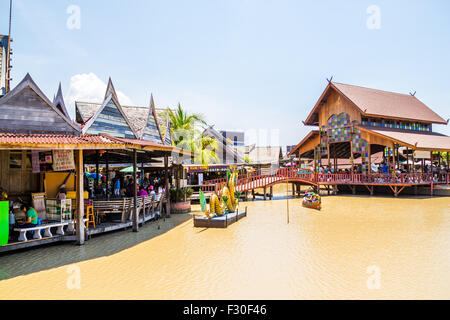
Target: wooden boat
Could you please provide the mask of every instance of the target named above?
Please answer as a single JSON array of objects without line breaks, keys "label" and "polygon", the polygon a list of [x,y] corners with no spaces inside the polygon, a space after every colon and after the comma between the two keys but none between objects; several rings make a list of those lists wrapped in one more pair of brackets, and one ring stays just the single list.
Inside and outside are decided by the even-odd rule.
[{"label": "wooden boat", "polygon": [[305,199],[303,199],[302,204],[304,207],[314,209],[321,210],[321,202],[320,200],[315,202],[311,202]]}]

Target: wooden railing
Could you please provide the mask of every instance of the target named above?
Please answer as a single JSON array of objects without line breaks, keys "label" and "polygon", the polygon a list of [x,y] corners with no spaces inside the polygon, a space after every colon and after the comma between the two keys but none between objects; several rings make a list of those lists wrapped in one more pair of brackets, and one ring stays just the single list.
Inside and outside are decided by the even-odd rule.
[{"label": "wooden railing", "polygon": [[[237,181],[236,190],[241,192],[265,187],[288,180],[293,181],[299,181],[317,185],[318,184],[345,184],[392,185],[396,185],[443,184],[450,184],[450,173],[418,173],[388,174],[374,173],[370,174],[348,173],[322,173],[318,174],[306,169],[292,168],[282,168],[272,170],[263,174],[259,171],[239,178]],[[207,192],[220,191],[226,184],[226,178],[205,181],[201,187],[202,191]]]}]

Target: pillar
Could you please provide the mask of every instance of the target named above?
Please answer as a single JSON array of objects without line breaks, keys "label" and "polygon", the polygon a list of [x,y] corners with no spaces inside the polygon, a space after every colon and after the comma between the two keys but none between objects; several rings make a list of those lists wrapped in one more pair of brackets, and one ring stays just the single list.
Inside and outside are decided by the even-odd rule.
[{"label": "pillar", "polygon": [[133,173],[134,193],[133,195],[134,199],[133,206],[133,232],[138,232],[139,230],[138,218],[137,209],[137,153],[135,149],[133,151]]},{"label": "pillar", "polygon": [[77,210],[76,221],[76,230],[77,244],[83,245],[85,241],[85,236],[84,213],[84,173],[83,154],[83,150],[76,150],[76,206]]},{"label": "pillar", "polygon": [[166,154],[164,157],[165,179],[165,184],[166,202],[166,213],[165,217],[170,217],[170,199],[169,180],[169,176],[168,161],[168,157]]}]

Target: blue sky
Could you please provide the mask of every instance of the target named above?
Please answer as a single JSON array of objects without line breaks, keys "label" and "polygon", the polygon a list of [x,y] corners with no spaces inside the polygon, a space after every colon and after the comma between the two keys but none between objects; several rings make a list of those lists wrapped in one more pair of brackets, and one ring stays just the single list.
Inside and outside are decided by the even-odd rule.
[{"label": "blue sky", "polygon": [[[138,105],[147,105],[152,92],[157,105],[161,107],[174,106],[179,102],[189,111],[203,113],[208,121],[220,129],[272,129],[279,130],[279,144],[297,144],[311,128],[301,124],[326,86],[326,79],[333,75],[335,81],[404,93],[417,90],[417,97],[446,119],[450,117],[449,81],[450,75],[450,1],[272,1],[252,0],[158,1],[14,0],[13,23],[13,87],[28,71],[47,95],[52,98],[60,80],[65,94],[75,91],[71,78],[76,75],[88,74],[105,84],[111,75],[116,89],[121,91],[126,102]],[[81,11],[81,29],[71,30],[65,26],[70,15],[66,11],[70,5],[78,5]],[[369,29],[366,24],[368,17],[367,8],[374,4],[380,8],[380,29]],[[0,33],[7,33],[9,0],[0,0]],[[450,135],[450,126],[434,126],[436,130]],[[95,91],[100,86],[87,83],[83,87]]]}]

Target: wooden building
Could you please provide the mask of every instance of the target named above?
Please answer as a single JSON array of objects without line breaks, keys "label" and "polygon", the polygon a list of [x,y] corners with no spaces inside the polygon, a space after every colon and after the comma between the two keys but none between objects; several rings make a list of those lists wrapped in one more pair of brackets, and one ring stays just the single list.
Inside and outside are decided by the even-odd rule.
[{"label": "wooden building", "polygon": [[407,162],[408,171],[414,172],[415,168],[414,163],[419,151],[426,153],[440,164],[446,163],[448,169],[448,152],[445,160],[440,153],[450,151],[450,137],[438,133],[433,131],[433,124],[448,124],[448,120],[444,119],[433,111],[412,94],[401,94],[334,82],[330,81],[315,105],[303,123],[307,126],[318,127],[308,134],[290,153],[300,158],[314,159],[314,167],[317,172],[325,158],[327,166],[333,169],[338,170],[337,159],[350,159],[351,163],[356,159],[360,158],[361,174],[371,174],[371,159],[374,154],[383,152],[385,160],[392,170],[399,168],[400,149]]},{"label": "wooden building", "polygon": [[[163,143],[157,120],[152,96],[149,108],[131,107],[122,107],[110,79],[108,84],[103,103],[77,103],[77,122],[72,121],[67,111],[60,86],[52,103],[36,84],[28,73],[23,80],[11,91],[0,99],[0,186],[6,190],[11,200],[18,197],[29,200],[32,192],[44,192],[44,172],[34,172],[33,152],[48,152],[54,156],[60,150],[72,151],[68,153],[75,164],[76,213],[83,212],[83,214],[77,214],[77,243],[84,244],[84,232],[83,225],[84,207],[83,181],[85,164],[100,163],[108,164],[121,163],[133,163],[135,182],[138,164],[150,163],[154,158],[164,158],[164,170],[166,185],[166,214],[170,215],[168,158],[174,152],[179,153],[184,151]],[[134,213],[132,221],[133,230],[138,232],[139,222],[136,212],[137,197],[135,189],[134,204]],[[40,241],[34,241],[31,245],[39,245]]]}]

